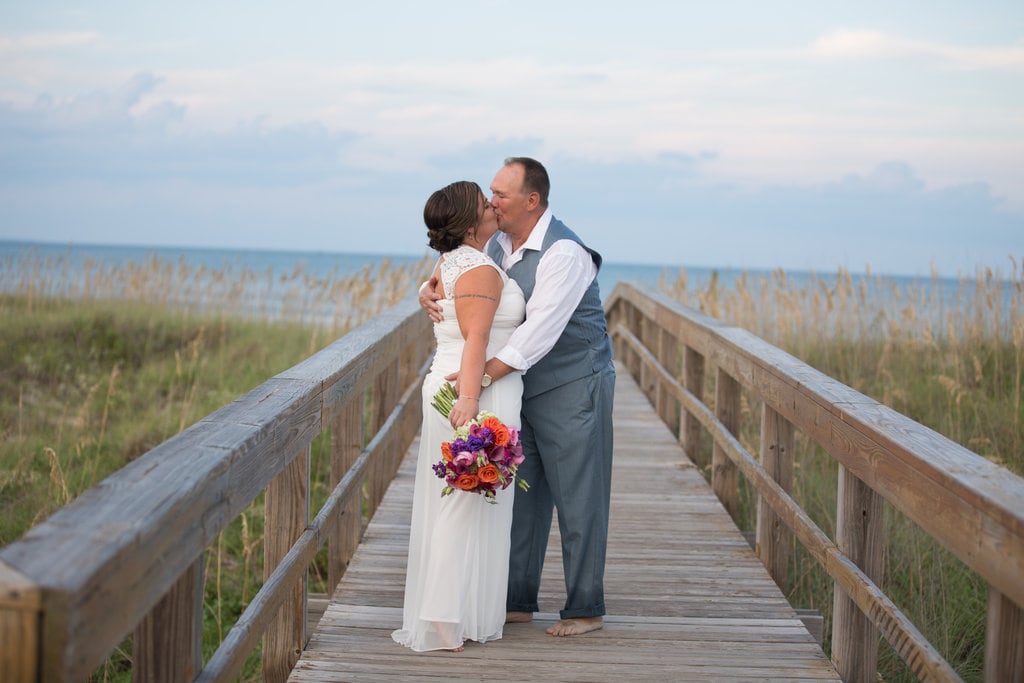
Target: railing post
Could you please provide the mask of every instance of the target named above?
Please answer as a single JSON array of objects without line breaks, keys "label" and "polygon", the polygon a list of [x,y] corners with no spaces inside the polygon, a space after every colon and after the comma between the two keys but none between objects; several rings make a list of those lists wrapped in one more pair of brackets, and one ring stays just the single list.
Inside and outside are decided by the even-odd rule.
[{"label": "railing post", "polygon": [[[309,524],[309,478],[311,449],[307,446],[274,478],[266,489],[265,498],[264,578],[268,578]],[[264,634],[262,658],[263,680],[271,682],[286,681],[305,644],[307,581],[305,576],[292,589],[291,598],[284,601],[276,617]]]},{"label": "railing post", "polygon": [[202,556],[183,573],[167,593],[134,630],[132,649],[133,656],[132,681],[148,683],[191,681],[202,668],[202,633],[204,560]]},{"label": "railing post", "polygon": [[[397,359],[380,372],[373,386],[373,399],[370,411],[372,418],[371,433],[376,433],[385,422],[398,401],[402,389],[399,385],[399,364]],[[368,465],[368,516],[372,517],[380,503],[393,476],[394,468],[390,466],[393,460],[391,453],[383,457],[377,458]]]},{"label": "railing post", "polygon": [[[681,444],[690,459],[699,467],[703,467],[707,463],[702,451],[702,426],[698,418],[684,409],[680,437]],[[684,386],[689,391],[699,400],[703,400],[704,371],[705,367],[704,357],[695,350],[688,346],[684,346],[683,362],[684,378]]]},{"label": "railing post", "polygon": [[6,564],[0,561],[0,645],[0,681],[15,683],[33,683],[40,679],[41,649],[40,635],[41,623],[41,591],[33,582]]},{"label": "railing post", "polygon": [[1024,682],[1024,609],[990,586],[989,591],[984,668],[984,680],[989,683],[999,683],[1008,682],[1019,683]]},{"label": "railing post", "polygon": [[[840,464],[838,479],[838,490],[836,544],[845,555],[862,569],[873,582],[880,586],[883,570],[883,498]],[[840,586],[836,582],[833,603],[832,660],[843,681],[868,683],[876,679],[879,643],[879,632]]]},{"label": "railing post", "polygon": [[[739,482],[738,469],[719,444],[715,443],[712,456],[712,489],[734,521],[739,522]],[[741,384],[719,367],[716,371],[715,388],[715,415],[729,432],[738,437],[741,414]]]},{"label": "railing post", "polygon": [[[331,432],[330,490],[338,484],[358,458],[364,445],[364,395],[361,391],[350,399],[333,422]],[[362,486],[360,482],[358,493],[352,497],[328,540],[328,595],[332,595],[345,572],[360,540],[362,531]]]},{"label": "railing post", "polygon": [[[633,351],[629,344],[624,341],[620,341],[619,348],[615,350],[620,360],[630,372],[636,378],[639,384],[640,368],[637,367],[638,363],[638,356]],[[631,303],[623,302],[623,315],[620,321],[630,332],[639,337],[639,313],[635,306]]]},{"label": "railing post", "polygon": [[[765,403],[762,412],[760,458],[762,468],[787,492],[792,491],[794,430],[792,424]],[[787,591],[791,533],[761,496],[759,497],[756,526],[756,547],[758,555],[772,577],[783,592]]]},{"label": "railing post", "polygon": [[[662,328],[659,332],[657,355],[659,362],[673,378],[678,378],[680,373],[679,341],[668,331]],[[659,387],[657,395],[657,411],[660,418],[677,438],[680,432],[679,413],[679,405],[673,394],[666,389],[663,382],[659,382]]]},{"label": "railing post", "polygon": [[[641,390],[656,409],[656,399],[657,389],[660,384],[657,373],[641,358],[639,364],[639,374],[637,381]],[[639,328],[633,331],[643,347],[649,350],[653,347],[650,340],[653,323],[647,316],[643,315],[639,317]],[[656,348],[654,354],[656,358]]]}]

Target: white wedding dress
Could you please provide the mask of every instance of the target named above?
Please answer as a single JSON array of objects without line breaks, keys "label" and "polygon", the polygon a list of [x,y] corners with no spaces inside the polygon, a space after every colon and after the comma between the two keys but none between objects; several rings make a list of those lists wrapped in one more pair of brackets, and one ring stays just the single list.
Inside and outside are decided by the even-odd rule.
[{"label": "white wedding dress", "polygon": [[[444,255],[440,272],[446,299],[441,301],[444,320],[433,325],[438,349],[422,389],[423,421],[416,469],[402,627],[392,633],[393,640],[416,651],[459,648],[467,639],[483,643],[501,638],[505,615],[512,510],[515,484],[497,492],[496,504],[490,504],[483,495],[458,491],[441,498],[445,482],[434,474],[431,466],[441,459],[440,442],[451,440],[454,429],[430,404],[445,376],[460,370],[464,340],[460,331],[452,298],[458,276],[476,267],[493,267],[501,274],[504,286],[490,335],[486,358],[492,357],[507,341],[512,332],[524,319],[525,303],[522,291],[487,255],[464,245]],[[502,422],[519,428],[522,387],[521,374],[514,373],[494,382],[480,393],[480,409],[494,413]]]}]

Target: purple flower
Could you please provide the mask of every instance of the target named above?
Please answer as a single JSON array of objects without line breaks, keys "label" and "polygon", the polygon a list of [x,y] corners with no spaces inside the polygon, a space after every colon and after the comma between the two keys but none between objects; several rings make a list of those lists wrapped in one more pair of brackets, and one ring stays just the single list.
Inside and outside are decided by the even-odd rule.
[{"label": "purple flower", "polygon": [[494,443],[494,431],[488,427],[481,426],[477,430],[476,434],[483,440],[484,448],[490,448]]}]

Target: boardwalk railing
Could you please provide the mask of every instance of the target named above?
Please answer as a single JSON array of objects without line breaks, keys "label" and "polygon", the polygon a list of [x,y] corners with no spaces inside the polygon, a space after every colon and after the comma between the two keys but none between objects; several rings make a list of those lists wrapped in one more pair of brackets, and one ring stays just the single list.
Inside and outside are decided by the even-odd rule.
[{"label": "boardwalk railing", "polygon": [[[135,681],[233,681],[262,636],[264,680],[284,681],[306,642],[306,570],[323,543],[328,544],[328,592],[336,586],[364,530],[364,511],[372,515],[420,426],[421,410],[419,388],[434,346],[428,319],[411,299],[386,312],[294,367],[273,378],[130,463],[0,551],[0,682],[85,680],[130,633]],[[217,537],[261,493],[265,493],[264,584],[204,668],[201,656],[204,554]],[[309,462],[313,438],[329,429],[331,440],[331,490],[323,507],[310,518]]]},{"label": "boardwalk railing", "polygon": [[[989,584],[984,678],[989,681],[1023,680],[1024,664],[1024,480],[925,427],[821,373],[742,329],[730,327],[664,296],[619,283],[605,304],[619,362],[629,369],[663,421],[674,431],[690,457],[702,465],[701,441],[705,430],[712,436],[711,473],[713,490],[735,519],[739,502],[738,472],[757,490],[756,547],[759,556],[780,587],[785,589],[792,533],[835,582],[832,629],[832,659],[844,681],[874,681],[880,632],[921,680],[958,680],[958,675],[877,585],[882,571],[883,499],[948,548]],[[794,432],[801,431],[839,463],[837,522],[833,541],[792,498]],[[743,393],[762,403],[759,454],[746,452],[738,439]],[[705,375],[714,371],[712,407],[704,402]]]}]

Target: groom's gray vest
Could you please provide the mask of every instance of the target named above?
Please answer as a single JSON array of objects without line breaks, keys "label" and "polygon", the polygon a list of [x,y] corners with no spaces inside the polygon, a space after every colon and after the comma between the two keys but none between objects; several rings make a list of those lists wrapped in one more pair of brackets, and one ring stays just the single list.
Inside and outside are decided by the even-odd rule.
[{"label": "groom's gray vest", "polygon": [[[551,350],[525,373],[523,399],[528,398],[597,372],[607,367],[613,356],[611,341],[607,334],[605,317],[596,278],[590,284],[569,320],[565,329]],[[520,261],[508,269],[507,274],[518,283],[528,303],[532,295],[535,284],[536,270],[543,254],[558,240],[569,239],[579,244],[589,253],[599,270],[602,262],[600,254],[586,246],[578,236],[557,219],[552,218],[540,251],[527,250]],[[504,255],[496,240],[492,240],[488,250],[491,257],[500,264]]]}]

